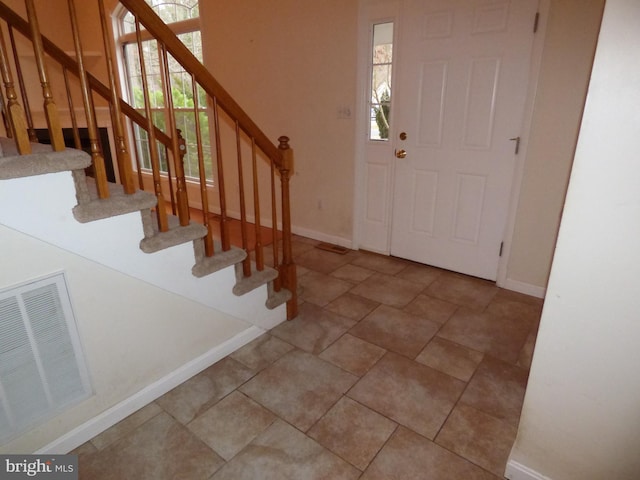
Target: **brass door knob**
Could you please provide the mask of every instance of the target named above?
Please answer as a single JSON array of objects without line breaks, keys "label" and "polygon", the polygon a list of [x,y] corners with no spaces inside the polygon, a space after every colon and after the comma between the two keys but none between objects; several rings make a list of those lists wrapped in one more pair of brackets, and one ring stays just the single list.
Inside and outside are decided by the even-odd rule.
[{"label": "brass door knob", "polygon": [[402,149],[398,150],[395,150],[395,156],[402,159],[406,157],[407,155],[407,154],[406,150]]}]

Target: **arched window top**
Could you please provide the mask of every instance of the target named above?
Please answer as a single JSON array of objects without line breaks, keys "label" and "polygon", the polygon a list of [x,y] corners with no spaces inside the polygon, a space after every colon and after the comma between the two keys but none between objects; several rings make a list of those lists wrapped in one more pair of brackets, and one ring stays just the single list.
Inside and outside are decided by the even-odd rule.
[{"label": "arched window top", "polygon": [[[146,2],[163,21],[167,24],[177,23],[199,18],[199,7],[198,0],[145,0]],[[135,32],[135,22],[134,17],[130,12],[126,12],[122,18],[122,26],[124,34]]]}]

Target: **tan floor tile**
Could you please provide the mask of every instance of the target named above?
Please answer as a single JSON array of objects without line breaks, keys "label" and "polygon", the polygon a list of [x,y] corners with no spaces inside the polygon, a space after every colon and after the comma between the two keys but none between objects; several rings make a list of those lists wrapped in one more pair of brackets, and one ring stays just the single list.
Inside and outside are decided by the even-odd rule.
[{"label": "tan floor tile", "polygon": [[421,294],[416,297],[413,301],[406,306],[403,310],[408,313],[422,317],[440,324],[444,324],[459,307],[458,305],[425,295]]},{"label": "tan floor tile", "polygon": [[105,449],[83,457],[83,461],[79,466],[79,478],[83,480],[118,480],[125,479],[148,480],[176,480],[207,479],[225,463],[221,458],[187,429],[165,413],[157,415],[129,435]]},{"label": "tan floor tile", "polygon": [[544,304],[544,299],[524,294],[510,290],[499,288],[495,298],[499,298],[525,303],[536,306],[540,307]]},{"label": "tan floor tile", "polygon": [[333,344],[319,355],[323,360],[328,361],[341,368],[355,375],[360,376],[364,375],[387,351],[382,348],[348,334],[346,334],[341,337]]},{"label": "tan floor tile", "polygon": [[[74,449],[68,454],[75,455],[81,457],[92,454],[99,450],[89,441],[88,441]],[[80,462],[83,460],[81,459],[78,461]]]},{"label": "tan floor tile", "polygon": [[324,310],[316,305],[305,303],[299,307],[299,313],[295,320],[282,323],[270,331],[272,335],[281,339],[305,351],[317,354],[321,352],[338,338],[346,332],[353,322],[348,319]]},{"label": "tan floor tile", "polygon": [[[303,237],[294,237],[292,241],[292,253],[294,258],[295,258],[315,248],[318,242],[315,240],[308,239]],[[282,258],[282,256],[279,257]]]},{"label": "tan floor tile", "polygon": [[393,353],[387,353],[348,393],[349,397],[426,437],[433,439],[449,414],[464,388],[466,383]]},{"label": "tan floor tile", "polygon": [[398,308],[402,308],[409,304],[424,288],[422,285],[395,277],[379,273],[372,276],[352,289],[350,293],[357,295],[391,306]]},{"label": "tan floor tile", "polygon": [[239,390],[301,430],[306,431],[355,383],[357,377],[344,371],[333,365],[305,352],[294,350],[283,357],[240,388]]},{"label": "tan floor tile", "polygon": [[530,369],[533,357],[534,350],[537,337],[537,332],[532,331],[528,336],[524,346],[523,347],[518,358],[517,365],[526,369]]},{"label": "tan floor tile", "polygon": [[347,264],[337,269],[330,275],[349,282],[357,283],[361,282],[365,280],[375,273],[374,271],[361,267],[355,265]]},{"label": "tan floor tile", "polygon": [[358,255],[352,260],[351,264],[389,275],[395,275],[404,269],[410,263],[404,260],[392,257],[366,252],[358,252]]},{"label": "tan floor tile", "polygon": [[275,421],[277,417],[266,409],[238,391],[234,391],[215,405],[187,425],[190,430],[218,454],[227,461],[232,458]]},{"label": "tan floor tile", "polygon": [[440,330],[437,335],[440,337],[482,352],[487,353],[510,363],[516,363],[530,331],[530,327],[527,321],[514,320],[489,314],[476,312],[462,308],[457,310],[454,314]]},{"label": "tan floor tile", "polygon": [[498,288],[491,282],[458,274],[447,272],[437,278],[423,293],[458,305],[463,306],[476,310],[483,310],[498,292]]},{"label": "tan floor tile", "polygon": [[295,263],[316,272],[328,274],[351,261],[356,255],[355,251],[347,254],[343,255],[330,252],[316,248],[312,248],[299,255],[295,259]]},{"label": "tan floor tile", "polygon": [[385,305],[381,305],[348,332],[353,335],[381,347],[414,359],[436,333],[439,327],[437,323],[415,316]]},{"label": "tan floor tile", "polygon": [[491,357],[485,357],[467,387],[461,399],[463,403],[489,414],[514,426],[518,425],[525,392],[528,374],[527,370],[504,362]]},{"label": "tan floor tile", "polygon": [[433,267],[425,265],[409,264],[402,270],[395,275],[399,278],[424,285],[425,287],[429,285],[443,273],[443,270]]},{"label": "tan floor tile", "polygon": [[149,420],[163,411],[157,404],[152,402],[116,424],[110,428],[95,437],[91,441],[97,449],[102,449],[114,442],[125,436]]},{"label": "tan floor tile", "polygon": [[330,450],[361,470],[365,469],[396,428],[397,424],[347,397],[343,397],[308,433],[311,437]]},{"label": "tan floor tile", "polygon": [[360,479],[363,480],[497,480],[499,478],[413,432],[400,427],[393,435]]},{"label": "tan floor tile", "polygon": [[211,480],[282,480],[286,479],[297,480],[354,480],[358,478],[361,472],[288,424],[278,420],[212,477]]},{"label": "tan floor tile", "polygon": [[414,360],[428,366],[466,382],[470,379],[483,358],[484,354],[437,337],[430,341],[422,352]]},{"label": "tan floor tile", "polygon": [[230,357],[246,366],[255,372],[265,368],[293,349],[292,345],[268,334],[264,334],[232,353]]},{"label": "tan floor tile", "polygon": [[538,324],[542,311],[542,307],[525,303],[502,298],[495,298],[490,302],[485,311],[485,313],[502,316],[514,320],[522,322],[527,321],[533,329]]},{"label": "tan floor tile", "polygon": [[478,465],[501,477],[503,476],[508,458],[516,436],[517,428],[478,410],[460,403],[453,411],[436,439],[436,443],[460,455]]},{"label": "tan floor tile", "polygon": [[306,302],[310,302],[319,306],[325,306],[338,297],[348,291],[353,287],[352,283],[327,275],[311,271],[299,279],[299,283],[302,288],[299,296]]},{"label": "tan floor tile", "polygon": [[346,293],[333,301],[324,308],[329,311],[353,320],[353,324],[360,320],[380,305],[378,302],[362,297],[348,293]]},{"label": "tan floor tile", "polygon": [[227,357],[193,377],[156,400],[157,404],[183,424],[187,424],[196,417],[253,376],[254,372],[240,363]]}]

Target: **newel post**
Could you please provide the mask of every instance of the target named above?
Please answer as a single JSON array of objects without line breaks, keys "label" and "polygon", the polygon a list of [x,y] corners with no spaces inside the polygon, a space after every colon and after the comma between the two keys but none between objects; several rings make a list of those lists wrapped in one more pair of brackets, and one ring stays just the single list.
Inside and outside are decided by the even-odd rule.
[{"label": "newel post", "polygon": [[283,249],[283,260],[280,269],[280,274],[283,286],[291,292],[292,297],[287,303],[287,319],[291,320],[296,317],[298,312],[297,291],[297,281],[296,268],[292,256],[292,238],[290,202],[290,187],[289,189],[290,178],[294,170],[294,160],[293,151],[289,145],[289,138],[282,135],[279,139],[279,147],[282,157],[282,162],[278,167],[281,177],[282,213]]}]

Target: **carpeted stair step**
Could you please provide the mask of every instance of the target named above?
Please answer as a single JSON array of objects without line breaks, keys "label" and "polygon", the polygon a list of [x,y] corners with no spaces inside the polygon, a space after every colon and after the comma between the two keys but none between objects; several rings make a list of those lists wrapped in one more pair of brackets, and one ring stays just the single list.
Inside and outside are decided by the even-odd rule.
[{"label": "carpeted stair step", "polygon": [[269,267],[264,267],[262,271],[257,270],[255,262],[251,262],[251,276],[244,277],[243,264],[239,263],[235,265],[236,283],[233,289],[233,293],[238,296],[243,295],[255,289],[272,281],[278,277],[278,271]]},{"label": "carpeted stair step", "polygon": [[282,288],[278,291],[275,291],[273,282],[269,282],[267,286],[268,288],[268,297],[265,303],[266,307],[271,310],[289,301],[292,297],[292,293],[288,289]]},{"label": "carpeted stair step", "polygon": [[49,145],[32,144],[32,149],[33,153],[26,155],[4,156],[0,157],[0,179],[4,179],[21,178],[31,176],[77,170],[87,168],[91,163],[91,159],[89,155],[83,151],[72,149],[68,149],[57,152],[52,151]]},{"label": "carpeted stair step", "polygon": [[193,222],[185,226],[181,226],[178,218],[172,215],[168,215],[168,229],[165,233],[158,230],[157,223],[157,219],[155,213],[148,209],[141,211],[142,220],[145,237],[141,240],[140,245],[141,250],[146,253],[152,253],[204,237],[207,233],[207,229],[203,225]]},{"label": "carpeted stair step", "polygon": [[74,170],[73,175],[77,193],[78,205],[73,208],[73,215],[80,224],[153,208],[157,202],[156,196],[149,192],[139,191],[129,195],[125,194],[122,186],[117,184],[108,184],[110,194],[109,198],[103,199],[98,198],[97,190],[93,179],[85,177],[83,170]]},{"label": "carpeted stair step", "polygon": [[194,240],[194,251],[196,262],[192,268],[192,274],[196,277],[200,278],[241,262],[246,258],[246,252],[242,249],[232,246],[228,251],[222,251],[221,245],[219,241],[214,241],[214,255],[210,257],[206,257],[203,239]]}]

